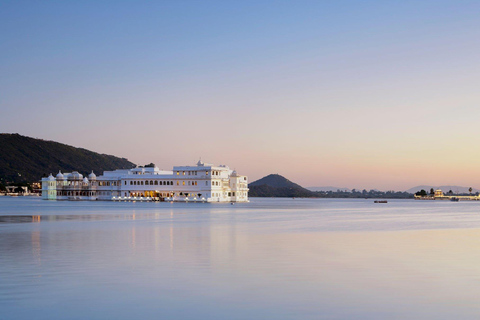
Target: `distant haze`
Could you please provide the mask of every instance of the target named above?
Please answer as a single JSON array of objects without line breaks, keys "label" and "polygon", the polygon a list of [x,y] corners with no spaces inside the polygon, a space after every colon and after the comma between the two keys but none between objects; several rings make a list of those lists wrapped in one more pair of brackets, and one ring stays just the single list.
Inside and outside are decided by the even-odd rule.
[{"label": "distant haze", "polygon": [[174,165],[194,165],[198,160],[230,166],[253,181],[271,173],[279,173],[304,186],[358,186],[362,189],[403,190],[420,184],[469,186],[480,184],[480,151],[479,144],[480,92],[478,88],[480,69],[480,1],[145,1],[107,1],[86,1],[6,1],[1,5],[0,78],[0,130],[59,142],[125,158],[137,164],[154,163],[167,170]]}]

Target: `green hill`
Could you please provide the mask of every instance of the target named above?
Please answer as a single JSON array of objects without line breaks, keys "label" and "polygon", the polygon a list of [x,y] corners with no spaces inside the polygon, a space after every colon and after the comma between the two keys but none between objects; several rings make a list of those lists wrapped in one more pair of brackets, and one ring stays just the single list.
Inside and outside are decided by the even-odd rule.
[{"label": "green hill", "polygon": [[249,184],[249,196],[252,197],[312,197],[316,194],[308,190],[278,174],[272,174],[253,182]]},{"label": "green hill", "polygon": [[40,180],[43,175],[51,173],[55,174],[60,170],[64,172],[78,171],[81,173],[88,173],[93,170],[98,174],[106,170],[123,169],[136,167],[133,163],[124,158],[121,158],[110,155],[101,154],[84,149],[74,147],[56,142],[37,139],[16,134],[0,134],[0,183],[10,183],[33,182]]}]

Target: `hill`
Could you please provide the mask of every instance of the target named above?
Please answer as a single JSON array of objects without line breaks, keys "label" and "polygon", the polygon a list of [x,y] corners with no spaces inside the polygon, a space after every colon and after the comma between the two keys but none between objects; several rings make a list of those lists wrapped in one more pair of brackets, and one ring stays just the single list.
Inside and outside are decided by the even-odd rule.
[{"label": "hill", "polygon": [[[452,190],[454,194],[465,193],[469,193],[469,187],[457,186],[448,186],[450,185],[442,186],[421,185],[406,190],[406,192],[413,193],[417,192],[423,189],[424,190],[428,192],[429,192],[432,187],[435,191],[436,189],[440,189],[445,193],[446,193],[450,190]],[[473,188],[472,192],[475,193],[480,191],[479,189]]]},{"label": "hill", "polygon": [[70,172],[75,170],[81,173],[88,173],[94,170],[97,174],[107,170],[136,167],[133,163],[124,158],[121,158],[110,155],[101,154],[84,149],[71,146],[52,141],[48,141],[19,135],[20,134],[0,134],[0,183],[10,183],[33,182],[40,180],[44,174],[57,173],[60,169],[64,172]]},{"label": "hill", "polygon": [[364,190],[360,191],[355,189],[346,191],[336,191],[341,188],[334,188],[334,190],[327,190],[311,191],[293,182],[278,174],[271,174],[249,184],[249,197],[284,197],[333,198],[364,198],[405,199],[413,198],[413,194],[405,192],[400,192],[388,191],[384,192],[376,190]]},{"label": "hill", "polygon": [[306,187],[306,189],[316,192],[317,191],[336,191],[338,190],[346,192],[351,192],[351,189],[347,188],[342,188],[331,186],[325,186],[323,187]]},{"label": "hill", "polygon": [[314,193],[289,180],[282,176],[277,174],[271,174],[267,176],[260,179],[249,184],[249,196],[252,197],[313,197]]}]

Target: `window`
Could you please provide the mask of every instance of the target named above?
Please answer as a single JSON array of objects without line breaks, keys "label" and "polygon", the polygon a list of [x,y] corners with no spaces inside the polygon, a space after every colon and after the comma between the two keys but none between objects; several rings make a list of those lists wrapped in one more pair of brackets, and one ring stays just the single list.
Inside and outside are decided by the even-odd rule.
[{"label": "window", "polygon": [[177,187],[179,185],[179,181],[177,181]]},{"label": "window", "polygon": [[209,173],[210,172],[206,171],[206,175],[209,175]]},{"label": "window", "polygon": [[205,185],[208,185],[208,181],[205,181]]},{"label": "window", "polygon": [[155,184],[156,185],[158,185],[158,181],[156,179]]},{"label": "window", "polygon": [[179,171],[177,171],[176,174],[179,175]]},{"label": "window", "polygon": [[188,171],[188,175],[191,175],[191,173],[192,172]]},{"label": "window", "polygon": [[185,171],[183,171],[183,175],[185,175]]},{"label": "window", "polygon": [[232,196],[235,196],[235,192],[232,192]]},{"label": "window", "polygon": [[192,182],[188,181],[188,185],[191,185],[191,183]]},{"label": "window", "polygon": [[185,185],[185,181],[183,181],[183,187]]}]

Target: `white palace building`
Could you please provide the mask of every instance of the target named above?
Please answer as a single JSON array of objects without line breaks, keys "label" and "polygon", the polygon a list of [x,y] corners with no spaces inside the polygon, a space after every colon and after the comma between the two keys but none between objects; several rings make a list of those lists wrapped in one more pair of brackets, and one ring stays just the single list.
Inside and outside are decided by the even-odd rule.
[{"label": "white palace building", "polygon": [[93,172],[86,177],[75,171],[71,173],[58,173],[55,178],[51,173],[49,177],[42,178],[42,198],[48,200],[103,200],[126,201],[151,201],[212,202],[248,202],[248,184],[247,177],[239,175],[235,171],[224,165],[216,166],[199,161],[196,166],[174,166],[172,171],[161,170],[156,167],[142,167],[131,169],[121,169],[113,171],[106,171],[101,175],[97,177]]}]

